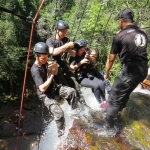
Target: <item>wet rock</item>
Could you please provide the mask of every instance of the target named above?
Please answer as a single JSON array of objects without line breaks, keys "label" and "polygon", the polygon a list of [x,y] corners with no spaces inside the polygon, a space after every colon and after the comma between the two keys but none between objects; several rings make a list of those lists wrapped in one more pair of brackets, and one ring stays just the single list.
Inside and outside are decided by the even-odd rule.
[{"label": "wet rock", "polygon": [[124,130],[123,130],[126,137],[127,138],[129,139],[132,145],[136,145],[138,149],[143,149],[147,150],[150,149],[150,142],[149,144],[150,138],[150,100],[150,95],[148,95],[140,93],[132,93],[131,97],[130,95],[130,100],[126,109],[123,111],[122,116],[122,121],[124,126]]},{"label": "wet rock", "polygon": [[[25,109],[23,111],[24,120],[22,129],[20,131],[19,138],[19,142],[18,149],[25,150],[29,149],[34,150],[40,149],[47,150],[86,150],[150,150],[150,143],[149,145],[150,137],[150,96],[146,94],[138,93],[132,93],[128,104],[121,114],[120,119],[122,127],[122,132],[116,136],[112,138],[104,137],[99,134],[100,130],[99,130],[105,123],[102,113],[97,106],[92,94],[88,90],[83,92],[85,93],[85,96],[88,96],[87,100],[89,100],[88,107],[81,105],[82,110],[75,119],[70,117],[68,113],[70,106],[65,102],[61,104],[63,110],[66,118],[66,123],[65,134],[59,138],[57,134],[57,128],[55,122],[51,118],[50,114],[48,114],[48,110],[45,110],[42,118],[41,108],[41,103],[35,101],[36,108],[29,111]],[[16,148],[15,147],[15,142],[17,133],[15,130],[16,124],[13,123],[16,117],[20,110],[11,111],[14,115],[11,122],[7,121],[9,126],[6,130],[0,130],[0,135],[2,139],[0,142],[0,149],[9,149],[11,144],[12,149]],[[34,116],[33,110],[36,110],[36,115]],[[5,119],[8,119],[10,112],[6,115],[7,117]],[[13,132],[9,129],[13,127]],[[93,106],[90,108],[90,104]],[[32,106],[31,104],[27,106]],[[2,143],[7,143],[5,145]],[[0,120],[4,121],[4,119]],[[46,126],[44,125],[46,122]]]},{"label": "wet rock", "polygon": [[[111,138],[103,136],[105,132],[98,130],[104,125],[105,121],[102,117],[101,112],[99,111],[92,113],[84,114],[87,116],[81,117],[81,115],[78,119],[74,120],[74,122],[72,126],[69,131],[67,138],[60,143],[57,148],[57,150],[62,149],[60,150],[71,149],[91,150],[94,149],[99,150],[103,149],[120,150],[124,149],[127,150],[149,150],[150,148],[150,142],[149,144],[150,138],[150,95],[139,93],[132,93],[130,97],[130,99],[127,106],[123,111],[121,114],[120,122],[121,122],[122,129],[121,133]],[[93,122],[91,124],[84,118],[90,118],[92,117]]]}]

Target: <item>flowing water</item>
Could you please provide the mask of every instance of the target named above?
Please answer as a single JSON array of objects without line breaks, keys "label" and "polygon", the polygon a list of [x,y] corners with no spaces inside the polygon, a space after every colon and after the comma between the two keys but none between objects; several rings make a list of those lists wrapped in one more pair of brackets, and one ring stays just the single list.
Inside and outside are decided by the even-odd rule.
[{"label": "flowing water", "polygon": [[[104,122],[103,116],[99,110],[99,106],[91,90],[86,88],[82,88],[82,93],[85,98],[88,105],[91,109],[80,104],[81,112],[77,115],[72,117],[68,116],[70,110],[70,106],[66,102],[62,106],[63,110],[65,110],[66,127],[65,131],[65,135],[60,138],[57,137],[57,130],[54,122],[51,123],[46,130],[46,134],[41,140],[39,146],[39,150],[102,150],[150,150],[150,127],[148,118],[150,113],[149,109],[141,110],[145,104],[143,97],[147,98],[147,94],[150,95],[150,91],[146,90],[138,89],[138,88],[133,92],[132,101],[125,111],[122,113],[123,119],[122,123],[123,125],[123,134],[119,136],[111,138],[106,136],[104,132],[98,130],[103,126]],[[136,103],[140,103],[141,109],[137,108]],[[146,94],[146,96],[140,95],[139,92]],[[143,114],[143,118],[137,118]],[[37,150],[36,146],[33,150]]]},{"label": "flowing water", "polygon": [[[41,119],[40,115],[32,118],[24,123],[29,124],[25,126],[32,124],[32,131],[35,131],[36,135],[32,134],[22,136],[21,135],[19,139],[18,150],[150,150],[150,90],[143,90],[137,87],[131,95],[129,102],[125,110],[121,114],[122,133],[120,135],[113,137],[108,137],[106,133],[102,128],[102,127],[105,122],[104,117],[100,110],[99,106],[91,90],[92,89],[82,88],[82,92],[87,104],[90,107],[86,107],[83,105],[79,104],[80,111],[79,109],[77,115],[70,115],[71,109],[66,100],[61,106],[64,111],[66,124],[65,133],[62,137],[58,138],[57,133],[57,128],[54,120],[44,119],[48,122],[44,128],[44,132],[41,134],[38,133],[41,128]],[[1,150],[14,150],[16,137],[12,137],[8,140],[6,139],[0,140],[0,144],[4,146],[1,146]],[[11,143],[12,146],[6,147]]]}]

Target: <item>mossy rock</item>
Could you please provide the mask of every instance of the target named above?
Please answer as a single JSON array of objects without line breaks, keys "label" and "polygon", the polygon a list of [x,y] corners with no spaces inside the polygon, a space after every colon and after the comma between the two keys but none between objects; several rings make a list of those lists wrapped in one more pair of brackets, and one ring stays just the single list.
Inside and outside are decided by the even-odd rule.
[{"label": "mossy rock", "polygon": [[124,110],[121,117],[123,122],[125,136],[129,139],[132,144],[137,146],[138,148],[148,150],[150,149],[150,116],[150,95],[148,95],[140,93],[132,93],[131,95],[127,106]]}]

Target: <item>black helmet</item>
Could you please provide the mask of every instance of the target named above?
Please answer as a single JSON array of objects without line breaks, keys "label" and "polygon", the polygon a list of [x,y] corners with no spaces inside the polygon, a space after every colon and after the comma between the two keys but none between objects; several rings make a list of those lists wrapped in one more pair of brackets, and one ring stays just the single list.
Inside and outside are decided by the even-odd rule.
[{"label": "black helmet", "polygon": [[59,30],[64,29],[69,29],[69,27],[67,23],[63,20],[58,20],[56,23],[55,28]]},{"label": "black helmet", "polygon": [[35,44],[33,52],[34,54],[37,53],[45,54],[49,54],[48,49],[48,45],[47,47],[46,43],[42,42],[39,42]]},{"label": "black helmet", "polygon": [[83,39],[78,39],[80,40],[75,41],[74,48],[77,48],[78,49],[82,47],[86,47],[87,46],[87,42]]}]

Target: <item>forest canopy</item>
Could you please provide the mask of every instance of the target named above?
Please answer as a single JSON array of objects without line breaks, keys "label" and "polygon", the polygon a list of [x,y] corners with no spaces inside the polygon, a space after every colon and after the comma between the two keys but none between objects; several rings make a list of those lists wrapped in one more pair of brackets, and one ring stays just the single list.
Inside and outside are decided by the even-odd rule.
[{"label": "forest canopy", "polygon": [[[136,0],[45,0],[44,4],[40,12],[36,21],[32,39],[32,46],[31,46],[27,77],[26,88],[31,89],[33,88],[33,82],[30,73],[30,67],[34,60],[32,53],[34,44],[40,41],[44,41],[45,42],[48,37],[56,34],[55,28],[55,24],[57,20],[61,19],[65,20],[69,24],[69,28],[67,36],[73,41],[82,38],[86,39],[90,48],[97,50],[97,60],[96,67],[102,72],[104,72],[105,64],[111,46],[112,40],[114,36],[119,29],[118,21],[117,23],[116,19],[118,12],[122,9],[127,8],[131,8],[135,14],[134,23],[143,29],[147,34],[150,41],[150,14],[149,16],[150,9],[150,5],[149,0],[144,0],[140,1]],[[11,13],[3,12],[5,11],[0,10],[0,57],[0,96],[11,95],[13,96],[21,94],[21,91],[23,82],[26,59],[30,36],[31,26],[32,24],[24,20],[23,20]],[[29,1],[31,0],[0,0],[1,6],[10,10],[20,15],[27,17],[29,16],[34,17],[41,2],[41,0]],[[117,59],[111,71],[110,77],[112,82],[120,67],[120,63],[118,59]],[[150,43],[149,41],[148,46],[148,52],[150,48]],[[150,60],[150,53],[148,56]],[[150,61],[149,64],[150,67]]]}]

